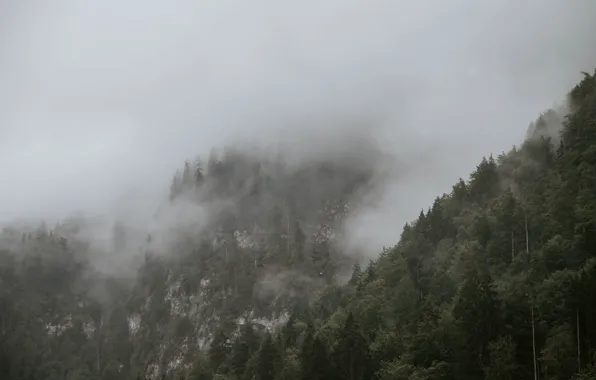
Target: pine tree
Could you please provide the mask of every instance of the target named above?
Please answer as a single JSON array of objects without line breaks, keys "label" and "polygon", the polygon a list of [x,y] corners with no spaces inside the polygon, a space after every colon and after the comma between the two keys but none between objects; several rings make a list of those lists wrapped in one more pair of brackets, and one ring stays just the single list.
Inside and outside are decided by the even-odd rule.
[{"label": "pine tree", "polygon": [[311,325],[307,330],[305,338],[301,348],[299,357],[300,361],[300,380],[328,380],[333,378],[330,366],[328,354],[326,348],[319,338],[314,335],[314,330]]},{"label": "pine tree", "polygon": [[257,354],[256,375],[256,380],[275,380],[276,372],[279,366],[279,354],[270,334],[266,333],[264,340]]},{"label": "pine tree", "polygon": [[222,329],[216,333],[214,338],[210,346],[208,353],[208,358],[210,366],[213,369],[216,373],[231,352],[231,346],[229,343],[229,337]]},{"label": "pine tree", "polygon": [[258,338],[251,323],[247,322],[241,328],[240,334],[232,345],[232,350],[230,360],[230,367],[233,374],[239,378],[243,376],[247,367],[247,363],[256,351],[258,348]]},{"label": "pine tree", "polygon": [[338,344],[333,356],[334,370],[339,374],[338,379],[355,380],[362,380],[367,378],[369,367],[369,350],[366,340],[362,334],[359,326],[356,322],[352,313],[350,313],[347,318],[340,334]]},{"label": "pine tree", "polygon": [[356,262],[353,267],[352,273],[351,277],[349,281],[349,284],[358,288],[359,288],[362,281],[362,278],[363,274],[360,265]]},{"label": "pine tree", "polygon": [[467,374],[471,379],[475,376],[481,376],[482,367],[488,364],[488,344],[499,334],[499,307],[496,293],[493,288],[492,279],[483,262],[478,262],[478,253],[473,251],[464,256],[465,264],[464,278],[453,310],[453,314],[457,321],[460,329],[464,334],[468,360],[465,365]]}]

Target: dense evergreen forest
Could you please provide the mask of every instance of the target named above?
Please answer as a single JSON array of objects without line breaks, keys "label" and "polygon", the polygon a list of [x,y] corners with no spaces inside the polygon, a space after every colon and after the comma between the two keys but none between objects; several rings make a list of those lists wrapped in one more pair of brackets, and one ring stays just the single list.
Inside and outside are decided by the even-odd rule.
[{"label": "dense evergreen forest", "polygon": [[[379,156],[372,153],[340,160],[287,164],[281,157],[256,158],[233,148],[211,156],[206,162],[187,163],[171,184],[170,203],[188,209],[189,204],[203,205],[209,224],[170,231],[165,243],[159,233],[148,233],[137,250],[137,269],[133,275],[114,275],[96,268],[93,248],[83,233],[93,221],[73,218],[52,228],[17,226],[4,229],[0,238],[0,380],[125,380],[129,379],[250,380],[414,380],[596,379],[596,86],[596,75],[587,75],[569,94],[566,110],[548,110],[535,121],[522,145],[496,157],[483,158],[468,180],[460,180],[411,223],[406,224],[397,243],[366,264],[342,244],[342,224],[378,180]],[[116,223],[112,232],[112,252],[130,251],[131,229]]]}]

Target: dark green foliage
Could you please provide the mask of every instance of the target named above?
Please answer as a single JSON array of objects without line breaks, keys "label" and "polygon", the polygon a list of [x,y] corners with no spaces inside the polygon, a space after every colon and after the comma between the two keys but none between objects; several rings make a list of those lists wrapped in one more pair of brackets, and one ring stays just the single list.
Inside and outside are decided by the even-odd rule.
[{"label": "dark green foliage", "polygon": [[326,348],[323,343],[318,337],[314,335],[314,330],[310,326],[306,333],[301,349],[299,358],[301,367],[300,374],[300,380],[320,380],[331,379],[333,375],[330,359]]},{"label": "dark green foliage", "polygon": [[339,335],[337,345],[333,353],[333,362],[335,374],[338,379],[363,380],[369,378],[369,349],[366,341],[360,330],[359,326],[354,319],[353,314],[350,313]]},{"label": "dark green foliage", "polygon": [[230,360],[230,372],[239,378],[243,376],[247,368],[247,363],[252,356],[257,350],[259,346],[259,338],[256,334],[253,326],[249,322],[241,327],[240,333],[236,340],[232,344]]},{"label": "dark green foliage", "polygon": [[500,309],[496,299],[497,295],[493,288],[493,282],[487,269],[477,262],[478,252],[470,253],[466,252],[464,266],[463,281],[454,305],[453,314],[459,329],[462,334],[465,343],[463,347],[467,360],[461,362],[466,365],[466,378],[477,378],[488,361],[489,357],[488,347],[490,342],[498,335],[500,328]]},{"label": "dark green foliage", "polygon": [[[341,222],[348,205],[370,180],[373,167],[356,170],[351,159],[291,169],[281,158],[257,160],[234,149],[210,156],[206,165],[187,162],[171,183],[170,201],[211,204],[229,197],[236,204],[232,211],[224,207],[202,233],[177,234],[166,256],[152,242],[157,236],[149,236],[135,276],[109,276],[94,269],[94,249],[76,236],[86,225],[84,220],[71,220],[50,230],[44,224],[24,230],[5,228],[0,235],[0,379],[30,380],[53,379],[82,380],[172,379],[217,380],[477,380],[586,380],[596,376],[596,76],[588,74],[570,93],[570,114],[549,109],[534,122],[523,145],[497,157],[483,158],[468,181],[460,180],[414,221],[405,225],[398,243],[364,266],[345,256],[333,239],[341,239]],[[120,224],[112,229],[114,252],[125,250],[129,232]]]},{"label": "dark green foliage", "polygon": [[277,372],[279,371],[279,365],[280,361],[278,348],[274,344],[271,335],[267,333],[256,356],[255,380],[274,380]]}]

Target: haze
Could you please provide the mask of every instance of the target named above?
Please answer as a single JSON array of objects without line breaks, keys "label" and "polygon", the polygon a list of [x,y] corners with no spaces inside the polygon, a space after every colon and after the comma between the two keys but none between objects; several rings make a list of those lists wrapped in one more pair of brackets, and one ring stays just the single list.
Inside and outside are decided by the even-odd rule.
[{"label": "haze", "polygon": [[60,218],[76,210],[91,214],[122,210],[122,205],[146,205],[163,195],[174,173],[185,160],[231,142],[256,143],[297,140],[309,147],[315,142],[332,141],[355,127],[369,129],[382,147],[401,162],[395,182],[380,207],[361,217],[361,236],[387,245],[396,242],[402,222],[412,219],[440,193],[447,192],[458,177],[466,177],[484,155],[501,152],[522,141],[527,125],[542,111],[563,100],[566,91],[581,78],[580,71],[592,71],[596,65],[595,1],[591,0],[542,0],[478,2],[470,0],[384,1],[326,0],[297,2],[212,0],[194,1],[108,0],[0,1],[0,221],[21,218]]}]

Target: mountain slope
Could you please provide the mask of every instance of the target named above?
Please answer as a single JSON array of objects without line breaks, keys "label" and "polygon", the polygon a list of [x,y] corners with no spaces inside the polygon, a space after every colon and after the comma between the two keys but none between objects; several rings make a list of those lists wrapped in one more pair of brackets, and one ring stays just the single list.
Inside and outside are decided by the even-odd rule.
[{"label": "mountain slope", "polygon": [[[120,222],[113,226],[101,255],[97,244],[88,238],[94,221],[72,219],[52,229],[5,229],[1,239],[0,266],[0,312],[0,377],[10,379],[132,379],[136,378],[241,379],[586,379],[595,377],[596,340],[596,76],[588,75],[569,93],[569,109],[549,110],[533,123],[523,144],[497,157],[484,158],[467,181],[461,180],[413,222],[405,225],[398,243],[361,269],[357,253],[348,249],[343,222],[374,192],[388,162],[375,149],[350,145],[340,154],[300,162],[283,155],[265,155],[234,149],[212,156],[203,164],[187,164],[172,182],[170,202],[157,212],[150,226],[142,229]],[[138,267],[136,272],[115,271],[113,265]]]},{"label": "mountain slope", "polygon": [[414,222],[405,226],[399,244],[383,253],[363,270],[356,266],[348,286],[327,288],[305,314],[295,313],[278,333],[278,360],[269,362],[277,377],[264,372],[250,362],[263,360],[267,339],[243,365],[233,359],[241,339],[236,338],[211,348],[211,353],[232,345],[226,359],[214,361],[211,356],[199,360],[196,366],[204,371],[190,378],[210,378],[214,372],[222,378],[383,379],[552,379],[593,378],[594,372],[596,302],[595,215],[596,174],[594,170],[596,146],[596,77],[588,75],[569,93],[569,114],[549,110],[531,126],[527,140],[520,147],[498,157],[484,158],[467,181],[459,181],[450,193],[436,199],[433,205]]},{"label": "mountain slope", "polygon": [[[332,154],[298,160],[290,156],[230,148],[219,155],[213,153],[204,165],[199,162],[189,163],[173,179],[169,201],[160,208],[149,223],[137,224],[133,218],[110,221],[73,218],[49,229],[43,224],[35,228],[17,227],[4,229],[1,237],[4,277],[13,288],[2,295],[12,311],[5,316],[7,340],[3,347],[7,355],[1,371],[14,377],[31,367],[35,378],[62,378],[81,371],[92,378],[124,379],[139,373],[152,377],[183,370],[217,333],[234,334],[238,325],[248,319],[263,332],[286,320],[289,310],[305,310],[317,291],[330,284],[344,281],[359,253],[345,248],[343,223],[365,198],[374,194],[378,181],[382,181],[383,154],[374,146],[366,146],[360,141],[358,147],[348,145]],[[77,334],[76,344],[68,339],[65,334]]]}]

